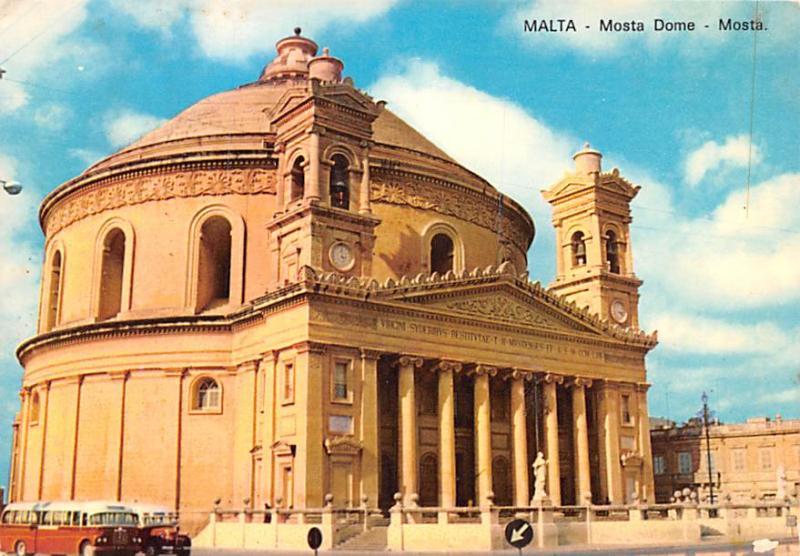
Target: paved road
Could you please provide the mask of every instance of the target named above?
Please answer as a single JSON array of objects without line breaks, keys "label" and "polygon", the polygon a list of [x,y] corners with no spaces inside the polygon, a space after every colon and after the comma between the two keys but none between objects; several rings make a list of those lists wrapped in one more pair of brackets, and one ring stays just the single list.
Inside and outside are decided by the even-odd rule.
[{"label": "paved road", "polygon": [[[606,547],[602,548],[585,546],[562,547],[537,550],[529,547],[523,550],[523,554],[535,554],[540,555],[553,554],[599,556],[621,556],[648,555],[671,556],[737,556],[755,554],[750,543],[730,543],[726,544],[706,542],[694,545],[684,545],[634,548],[629,546],[621,547]],[[192,556],[254,556],[254,554],[267,554],[265,551],[193,549]],[[800,547],[796,538],[792,539],[782,539],[779,547],[774,552],[768,553],[778,556],[800,556]],[[320,554],[327,554],[331,556],[363,556],[369,553],[364,551],[341,551],[337,550],[328,552],[320,551]],[[314,553],[309,551],[270,551],[268,554],[309,555]],[[404,552],[395,554],[409,555],[442,556],[445,552]],[[457,552],[458,556],[486,556],[487,552]],[[510,556],[517,555],[517,550],[497,550],[492,553]]]}]

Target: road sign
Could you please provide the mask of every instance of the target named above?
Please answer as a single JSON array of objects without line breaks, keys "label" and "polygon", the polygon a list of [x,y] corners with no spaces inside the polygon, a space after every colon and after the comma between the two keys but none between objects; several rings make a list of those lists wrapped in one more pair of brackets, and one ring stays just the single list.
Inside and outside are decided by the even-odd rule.
[{"label": "road sign", "polygon": [[510,545],[520,550],[529,544],[530,544],[534,536],[534,531],[531,525],[528,521],[521,519],[515,519],[507,524],[505,528],[505,538]]},{"label": "road sign", "polygon": [[322,542],[322,533],[319,528],[313,527],[308,531],[307,538],[307,542],[310,548],[317,554],[317,549],[321,546]]}]

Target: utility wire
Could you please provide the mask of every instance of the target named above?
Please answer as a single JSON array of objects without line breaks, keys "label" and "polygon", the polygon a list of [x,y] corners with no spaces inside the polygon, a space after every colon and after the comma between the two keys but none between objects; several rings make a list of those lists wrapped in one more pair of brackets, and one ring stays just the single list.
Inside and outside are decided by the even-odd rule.
[{"label": "utility wire", "polygon": [[79,6],[84,0],[77,0],[71,4],[68,8],[57,14],[44,25],[42,29],[8,56],[0,62],[0,66],[6,63],[39,38],[46,32],[50,30],[50,23],[55,20],[59,20],[66,14]]},{"label": "utility wire", "polygon": [[[745,206],[744,205],[746,219],[749,216],[750,193],[752,162],[753,131],[754,125],[755,89],[756,82],[757,40],[758,32],[753,32],[752,62],[751,79],[751,92],[749,118],[749,133],[748,158]],[[759,21],[760,15],[758,10],[759,2],[756,0],[754,8],[754,20]]]}]

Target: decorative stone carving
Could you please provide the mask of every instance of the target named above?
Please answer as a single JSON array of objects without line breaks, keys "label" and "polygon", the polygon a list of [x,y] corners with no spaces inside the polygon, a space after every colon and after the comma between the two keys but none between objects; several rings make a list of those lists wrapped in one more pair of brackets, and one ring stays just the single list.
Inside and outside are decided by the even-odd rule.
[{"label": "decorative stone carving", "polygon": [[445,184],[435,187],[421,177],[415,180],[413,176],[397,175],[389,175],[376,169],[371,178],[371,201],[404,205],[452,216],[474,223],[480,226],[499,233],[508,238],[523,252],[527,250],[531,232],[522,223],[521,218],[513,218],[506,214],[499,218],[496,203],[479,193],[449,187]]},{"label": "decorative stone carving", "polygon": [[48,237],[69,225],[88,216],[112,209],[149,202],[178,198],[235,194],[275,194],[275,172],[261,168],[218,170],[200,170],[189,172],[175,172],[156,175],[140,176],[111,183],[106,183],[94,189],[78,194],[58,203],[45,219],[46,234]]},{"label": "decorative stone carving", "polygon": [[521,304],[516,303],[506,297],[495,296],[491,297],[487,297],[468,299],[459,299],[448,302],[445,307],[451,310],[463,313],[482,316],[494,319],[506,320],[511,322],[528,324],[551,329],[564,328],[563,326],[559,326],[553,321]]}]

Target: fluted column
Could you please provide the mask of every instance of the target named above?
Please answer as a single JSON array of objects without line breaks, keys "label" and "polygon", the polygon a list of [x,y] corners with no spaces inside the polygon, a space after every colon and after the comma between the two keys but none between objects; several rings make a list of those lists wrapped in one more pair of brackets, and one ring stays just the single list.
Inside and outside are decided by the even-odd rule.
[{"label": "fluted column", "polygon": [[378,410],[378,360],[380,353],[376,351],[361,349],[361,396],[361,415],[360,422],[363,447],[361,455],[361,496],[368,496],[368,503],[372,506],[377,506],[379,494],[380,451],[379,430],[380,416]]},{"label": "fluted column", "polygon": [[489,504],[488,496],[492,491],[492,465],[491,442],[491,415],[489,378],[496,373],[496,368],[478,364],[475,369],[474,388],[474,411],[476,423],[476,474],[478,486],[478,505],[482,507]]},{"label": "fluted column", "polygon": [[586,411],[585,389],[591,385],[591,380],[580,378],[575,378],[572,384],[573,434],[575,449],[576,483],[576,504],[584,504],[591,492],[588,431]]},{"label": "fluted column", "polygon": [[441,361],[437,367],[439,373],[438,378],[438,399],[440,454],[440,495],[439,506],[444,507],[454,507],[456,499],[455,445],[454,408],[454,381],[453,373],[460,371],[462,367],[461,363],[448,361]]},{"label": "fluted column", "polygon": [[529,501],[529,483],[526,414],[524,381],[531,375],[515,370],[512,374],[511,390],[510,394],[512,418],[512,431],[514,478],[515,498],[514,502],[516,506],[527,506]]},{"label": "fluted column", "polygon": [[553,504],[561,505],[559,444],[558,435],[557,390],[556,385],[563,383],[563,377],[547,373],[543,380],[545,423],[545,431],[547,451],[547,458],[548,484],[546,490]]},{"label": "fluted column", "polygon": [[417,493],[417,432],[414,369],[421,367],[423,360],[417,357],[401,356],[397,363],[399,368],[398,383],[400,415],[401,461],[400,491],[404,497],[404,503],[409,504],[411,495]]},{"label": "fluted column", "polygon": [[320,200],[320,142],[319,131],[315,129],[310,133],[309,158],[309,165],[308,178],[305,190],[305,197],[309,200]]},{"label": "fluted column", "polygon": [[650,385],[648,384],[637,384],[638,406],[638,422],[639,446],[643,463],[639,497],[641,501],[650,502],[655,502],[654,489],[654,481],[652,459],[652,452],[650,439],[649,416],[647,401],[647,391]]},{"label": "fluted column", "polygon": [[362,160],[362,176],[359,199],[359,212],[363,214],[371,213],[370,196],[370,179],[369,156],[369,145],[364,149],[364,154]]},{"label": "fluted column", "polygon": [[618,395],[616,387],[606,382],[604,390],[603,417],[606,479],[609,501],[613,504],[619,504],[624,503],[622,488],[622,475],[619,444],[619,418]]}]

